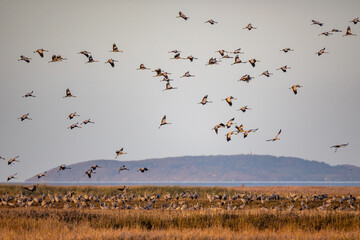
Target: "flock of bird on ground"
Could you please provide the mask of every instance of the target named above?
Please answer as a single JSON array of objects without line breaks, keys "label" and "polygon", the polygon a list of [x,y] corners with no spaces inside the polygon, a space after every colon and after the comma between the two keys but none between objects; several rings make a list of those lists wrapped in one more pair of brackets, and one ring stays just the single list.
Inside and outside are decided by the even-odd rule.
[{"label": "flock of bird on ground", "polygon": [[[225,134],[227,142],[231,140],[232,135],[243,134],[244,139],[251,133],[255,133],[259,128],[245,130],[243,125],[238,125],[234,122],[235,118],[231,118],[226,124],[222,123],[216,124],[213,129],[217,135],[220,128],[230,128],[233,124],[236,128]],[[238,55],[242,54],[240,47],[231,52],[221,49],[214,52],[219,53],[222,59],[227,59],[234,58],[234,62],[230,65],[250,63],[252,67],[255,67],[257,62],[261,61],[258,59],[250,59],[246,61],[242,61]],[[164,91],[178,89],[169,83],[174,80],[169,78],[170,73],[158,68],[153,71],[157,74],[153,77],[163,77],[162,81],[167,82]],[[192,62],[199,59],[191,55],[184,58],[180,56],[181,51],[177,50],[168,51],[176,55],[169,59],[176,60],[189,60]],[[85,50],[78,53],[84,55],[87,59],[86,64],[91,63],[100,62],[93,59],[91,52]],[[59,55],[53,54],[49,63],[61,62],[68,59]],[[96,173],[95,171],[98,165],[94,165],[84,172],[90,179],[91,175]],[[217,65],[222,61],[212,56],[205,65]],[[221,100],[225,101],[231,108],[233,104],[232,100],[238,100],[232,96],[228,96]],[[254,77],[246,74],[237,81],[243,81],[249,83]],[[171,123],[167,121],[166,115],[164,115],[160,122],[159,129],[165,125],[170,125]],[[332,29],[331,31],[318,34],[321,36],[328,36],[341,31],[337,29]],[[38,53],[41,58],[44,58],[45,54],[50,50],[38,49],[33,53]],[[198,104],[205,105],[213,102],[208,100],[208,96],[206,94]],[[298,84],[297,84],[290,87],[290,88],[296,96],[298,89],[304,87]],[[20,121],[31,120],[33,119],[29,117],[29,112],[19,117]],[[280,129],[275,137],[267,140],[272,142],[280,140],[279,136],[283,130]],[[68,88],[63,98],[76,98]],[[31,62],[32,58],[21,55],[19,61],[23,61],[27,63]],[[276,69],[285,73],[292,68],[286,65]],[[16,162],[20,162],[17,156],[8,160],[8,165],[12,165]],[[116,44],[114,42],[111,52],[116,53],[122,53],[123,51],[119,50]],[[335,152],[340,148],[346,147],[349,143],[344,144],[338,144],[330,147],[335,148]],[[68,129],[72,130],[76,128],[81,128],[78,121],[69,126]],[[106,65],[108,62],[113,69],[117,60],[110,58],[105,63]],[[350,26],[348,26],[344,36],[357,36],[351,32]],[[189,70],[179,78],[184,78],[195,77],[195,75],[191,75]],[[258,75],[260,76],[271,77],[269,76],[274,75],[267,70]],[[186,20],[190,18],[180,11],[177,17]],[[327,53],[324,47],[314,54],[318,56]],[[83,121],[80,125],[95,124],[89,118]],[[34,91],[26,93],[23,97],[26,98],[31,97],[35,98]],[[72,120],[73,118],[81,116],[74,112],[68,115],[68,119]],[[249,110],[252,110],[246,105],[236,111],[241,111],[244,113]],[[250,30],[257,29],[250,22],[244,29]],[[125,153],[122,148],[116,151],[116,158]],[[279,50],[285,53],[293,52],[295,49],[287,48]],[[142,63],[137,70],[151,70]],[[323,26],[324,24],[316,20],[312,20],[312,25],[316,25]],[[57,172],[62,171],[70,168],[62,164]],[[6,179],[9,181],[16,178],[17,172]],[[359,21],[359,16],[351,21],[355,26]],[[119,173],[124,170],[129,170],[124,165],[119,168],[118,174]],[[144,167],[137,170],[143,173],[149,170],[148,168]],[[217,24],[219,23],[211,19],[204,23]],[[44,172],[37,175],[39,179],[45,176],[47,172]],[[233,54],[234,56],[225,55],[225,53]],[[0,159],[6,160],[6,159],[0,156]]]}]

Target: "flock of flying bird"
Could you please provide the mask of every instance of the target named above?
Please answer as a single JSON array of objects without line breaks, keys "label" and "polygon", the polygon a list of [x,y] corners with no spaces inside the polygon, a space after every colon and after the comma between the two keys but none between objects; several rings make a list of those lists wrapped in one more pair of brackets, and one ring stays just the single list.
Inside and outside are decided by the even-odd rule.
[{"label": "flock of flying bird", "polygon": [[[226,140],[230,141],[232,135],[237,135],[241,133],[245,139],[251,133],[255,133],[259,128],[245,130],[243,125],[238,125],[234,122],[235,118],[231,118],[226,124],[222,123],[217,124],[212,128],[217,135],[220,128],[225,128],[229,129],[232,125],[235,125],[235,129],[226,133]],[[238,55],[243,54],[240,47],[231,52],[222,49],[215,51],[223,59],[227,59],[234,58],[234,62],[231,65],[250,63],[253,68],[260,59],[250,59],[246,61],[242,61]],[[158,68],[153,71],[157,74],[153,77],[163,77],[162,81],[167,82],[164,91],[178,89],[169,83],[174,80],[169,78],[170,73]],[[191,55],[184,58],[180,56],[181,51],[177,50],[173,50],[168,52],[175,54],[172,60],[188,60],[192,62],[199,59]],[[87,59],[86,63],[94,63],[99,61],[93,59],[91,52],[85,50],[78,53],[84,55]],[[60,62],[68,59],[59,55],[53,54],[49,63]],[[96,168],[101,168],[101,166],[93,165],[84,173],[90,178],[95,172]],[[205,65],[216,65],[222,62],[215,57],[211,57]],[[232,100],[238,100],[231,95],[223,99],[231,108],[233,104]],[[323,32],[318,35],[322,36],[328,36],[341,31],[337,29],[332,29],[331,31]],[[249,83],[254,77],[246,74],[237,81],[243,81]],[[43,49],[38,49],[33,53],[38,53],[41,58],[44,58],[45,54],[50,51]],[[208,100],[208,96],[206,94],[198,104],[205,105],[213,102]],[[162,126],[172,124],[166,120],[166,115],[164,115],[160,123],[159,130]],[[290,87],[290,88],[296,96],[298,89],[304,86],[297,84]],[[68,88],[63,98],[76,98]],[[31,62],[32,58],[21,55],[19,61],[23,61],[27,63]],[[267,140],[271,142],[278,141],[282,130],[280,129],[275,137]],[[286,65],[276,69],[285,73],[292,68]],[[114,43],[110,52],[121,53],[124,51],[119,50],[116,44]],[[113,69],[117,61],[110,57],[105,63],[109,63]],[[335,148],[335,152],[340,148],[346,147],[349,143],[344,144],[338,144],[330,147]],[[19,117],[21,121],[33,119],[29,117],[29,112]],[[20,162],[17,156],[8,160],[8,166],[16,162]],[[352,30],[349,25],[344,36],[357,36],[350,31]],[[190,73],[190,71],[186,71],[180,78],[196,77]],[[68,129],[81,128],[78,121],[69,126]],[[274,74],[267,70],[258,75],[268,77]],[[24,98],[33,97],[35,98],[34,91],[30,91],[23,96]],[[177,17],[186,20],[190,18],[180,11]],[[95,124],[89,118],[83,121],[80,125]],[[68,119],[72,119],[80,116],[75,112],[68,114]],[[320,56],[326,53],[325,47],[314,53]],[[243,28],[249,30],[258,29],[250,23]],[[151,70],[142,63],[136,70]],[[245,112],[252,109],[246,105],[237,110]],[[123,148],[116,151],[116,158],[125,153]],[[316,20],[312,20],[312,25],[317,25],[322,27],[324,24]],[[287,48],[279,50],[285,53],[293,52],[295,49]],[[17,173],[8,176],[7,181],[16,178]],[[219,23],[211,19],[205,22],[213,25]],[[57,172],[71,168],[61,165]],[[124,165],[119,168],[118,174],[124,170],[129,170]],[[37,179],[46,176],[46,171],[37,175]],[[355,26],[359,21],[359,16],[351,21]],[[137,170],[143,173],[150,169],[144,167]],[[32,188],[27,190],[31,191],[36,190],[36,185]],[[230,56],[224,53],[234,54],[234,56]],[[6,160],[6,159],[0,156],[0,159]]]}]

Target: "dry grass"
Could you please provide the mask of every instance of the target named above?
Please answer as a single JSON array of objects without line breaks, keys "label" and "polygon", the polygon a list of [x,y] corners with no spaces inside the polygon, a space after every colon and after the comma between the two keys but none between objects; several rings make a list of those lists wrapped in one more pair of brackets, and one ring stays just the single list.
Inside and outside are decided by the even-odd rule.
[{"label": "dry grass", "polygon": [[[36,204],[29,208],[16,208],[5,206],[0,206],[0,239],[160,239],[360,239],[360,211],[336,211],[332,210],[324,212],[316,210],[316,206],[322,205],[323,201],[308,202],[312,210],[299,211],[301,201],[291,202],[286,197],[289,193],[306,194],[327,194],[331,196],[349,195],[360,196],[360,187],[153,187],[134,186],[130,188],[130,192],[140,196],[145,192],[152,194],[157,193],[163,195],[170,193],[174,195],[180,192],[199,192],[198,200],[185,199],[189,206],[198,202],[204,206],[203,210],[161,210],[161,204],[168,203],[161,197],[154,205],[154,210],[131,210],[117,209],[113,210],[85,209],[77,209],[73,203],[69,209],[62,209],[63,203],[55,203],[53,208],[43,208]],[[282,199],[269,201],[265,204],[270,210],[272,206],[281,206],[281,202],[287,205],[295,204],[295,211],[288,211],[262,210],[263,205],[258,201],[250,201],[243,210],[227,211],[223,205],[220,209],[212,209],[205,195],[215,193],[221,194],[225,192],[230,196],[235,193],[246,193],[270,194],[279,193]],[[91,194],[113,196],[120,192],[114,187],[70,186],[52,186],[40,185],[38,191],[32,195],[51,194],[65,194],[70,191],[78,195]],[[21,186],[0,185],[0,196],[6,193],[13,196],[24,192]],[[234,206],[238,206],[243,203],[238,200],[230,202]],[[133,200],[135,204],[146,204]],[[348,203],[344,202],[343,206],[348,207]]]}]

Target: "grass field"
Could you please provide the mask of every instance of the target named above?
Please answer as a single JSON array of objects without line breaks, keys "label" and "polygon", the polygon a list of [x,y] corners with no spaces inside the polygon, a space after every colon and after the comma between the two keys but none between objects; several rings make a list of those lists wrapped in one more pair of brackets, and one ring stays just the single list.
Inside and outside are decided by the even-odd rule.
[{"label": "grass field", "polygon": [[[0,209],[0,239],[360,239],[360,187],[170,187],[138,186],[130,188],[123,194],[115,187],[69,186],[47,186],[40,185],[34,193],[25,192],[21,185],[0,185],[1,204]],[[173,197],[166,201],[165,195]]]}]

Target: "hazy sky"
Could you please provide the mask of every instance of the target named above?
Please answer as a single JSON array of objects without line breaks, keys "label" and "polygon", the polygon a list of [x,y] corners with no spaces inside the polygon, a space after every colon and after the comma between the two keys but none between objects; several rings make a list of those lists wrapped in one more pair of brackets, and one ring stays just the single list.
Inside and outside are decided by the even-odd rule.
[{"label": "hazy sky", "polygon": [[[115,159],[115,151],[123,147],[128,154],[120,156],[119,160],[139,160],[156,157],[192,155],[247,154],[264,154],[299,157],[331,164],[352,164],[360,166],[359,160],[360,74],[359,62],[360,44],[360,25],[348,22],[360,15],[360,1],[113,1],[18,1],[2,0],[0,4],[0,49],[0,155],[7,159],[19,155],[20,162],[8,167],[5,161],[0,161],[0,181],[5,181],[8,175],[18,172],[19,182],[52,167],[95,159]],[[220,128],[218,136],[211,129],[218,123],[234,118],[236,123],[244,125],[244,129],[260,128],[245,139],[241,135],[233,136],[231,142],[226,142],[225,135],[229,130]],[[221,57],[215,51],[222,49],[233,51],[240,47],[245,54],[240,55],[240,60],[259,59],[254,69],[249,63],[232,65],[233,59],[223,59],[219,65],[205,66],[210,57]],[[136,70],[142,62],[151,69],[160,68],[171,73],[172,84],[177,90],[163,91],[165,84],[151,72]],[[174,55],[167,52],[174,49],[181,50],[183,58],[192,55],[199,60],[169,60]],[[72,124],[89,118],[96,123],[79,129],[66,129]],[[98,63],[86,64],[86,57],[77,53],[83,50],[90,51]],[[49,63],[52,54],[61,55],[69,60],[57,63]],[[348,142],[350,146],[335,153],[329,146]],[[327,37],[317,35],[334,28],[344,31]],[[198,103],[206,93],[213,103],[203,106]],[[237,98],[231,108],[222,99],[231,95]],[[236,81],[246,74],[256,77],[249,83]],[[32,52],[39,48],[50,50],[43,58]],[[288,88],[295,84],[303,85],[296,96]],[[357,36],[342,37],[348,25]],[[78,97],[63,99],[67,87]],[[276,142],[264,141],[274,137],[281,128],[281,140]],[[32,121],[21,121],[16,118],[29,112]],[[157,129],[165,113],[170,124]],[[29,64],[18,60],[21,54],[33,58]],[[110,58],[118,60],[114,69],[104,63]],[[321,56],[314,54],[324,46],[329,53]],[[275,70],[284,65],[292,67],[287,73]],[[252,110],[245,113],[236,110],[247,104]],[[123,53],[110,53],[114,42]],[[71,120],[67,119],[68,114],[76,111],[80,116]],[[177,17],[180,10],[190,18],[186,21]],[[258,29],[249,31],[243,28],[250,22]],[[259,75],[265,70],[275,73],[269,78]],[[323,22],[325,26],[311,25],[312,18]],[[32,89],[36,98],[21,98]],[[196,76],[192,78],[179,78],[187,71]],[[295,52],[283,53],[278,50],[291,47]],[[211,18],[220,23],[213,25],[204,22]]]}]

